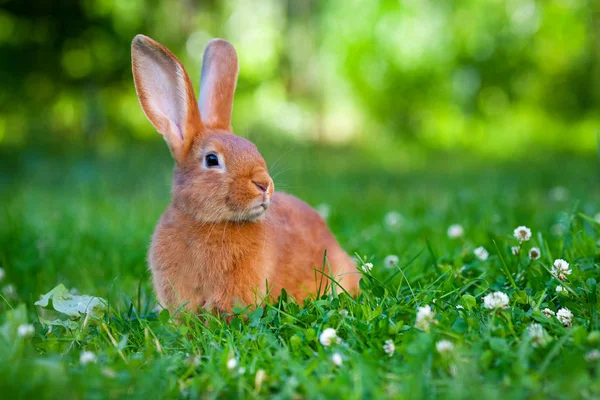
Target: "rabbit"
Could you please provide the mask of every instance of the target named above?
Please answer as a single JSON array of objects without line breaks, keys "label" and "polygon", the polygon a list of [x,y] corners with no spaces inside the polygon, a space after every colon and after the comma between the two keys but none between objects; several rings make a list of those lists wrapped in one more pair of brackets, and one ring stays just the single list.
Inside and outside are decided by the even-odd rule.
[{"label": "rabbit", "polygon": [[237,54],[233,46],[225,40],[213,39],[206,46],[203,57],[200,94],[198,103],[189,77],[181,62],[165,47],[149,37],[138,35],[132,40],[132,70],[138,99],[147,118],[166,141],[175,161],[171,203],[159,220],[152,238],[148,259],[157,298],[161,304],[172,311],[185,304],[187,311],[199,312],[203,309],[218,313],[231,313],[234,306],[248,306],[277,297],[284,288],[290,296],[299,301],[324,290],[335,278],[338,294],[341,287],[352,296],[358,293],[360,275],[353,260],[344,252],[320,215],[306,203],[286,193],[276,192],[265,161],[253,143],[232,133],[231,117],[238,72]]}]

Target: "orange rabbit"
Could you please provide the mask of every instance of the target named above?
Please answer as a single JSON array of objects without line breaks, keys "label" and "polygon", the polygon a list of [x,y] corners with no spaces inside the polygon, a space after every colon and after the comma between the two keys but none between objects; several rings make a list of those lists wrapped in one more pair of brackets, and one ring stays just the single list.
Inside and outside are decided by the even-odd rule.
[{"label": "orange rabbit", "polygon": [[324,274],[331,275],[350,293],[357,293],[360,276],[352,260],[341,248],[321,217],[307,204],[288,194],[276,192],[264,160],[253,143],[232,133],[231,115],[238,72],[238,62],[235,50],[229,42],[219,39],[212,40],[205,49],[202,68],[200,97],[197,103],[189,77],[180,61],[167,48],[147,37],[138,34],[132,42],[132,62],[135,87],[144,113],[159,133],[163,135],[176,162],[172,191],[172,201],[158,222],[149,253],[149,262],[155,289],[160,303],[172,310],[187,302],[187,308],[196,311],[200,307],[218,312],[229,312],[235,304],[249,305],[268,296],[278,296],[283,288],[292,296],[300,301],[331,282],[322,274],[324,250],[328,252]]}]

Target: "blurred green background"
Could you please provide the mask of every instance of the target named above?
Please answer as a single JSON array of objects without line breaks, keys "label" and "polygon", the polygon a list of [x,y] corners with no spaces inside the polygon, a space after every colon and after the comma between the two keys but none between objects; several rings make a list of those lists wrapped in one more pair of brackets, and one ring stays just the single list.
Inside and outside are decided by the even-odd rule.
[{"label": "blurred green background", "polygon": [[145,33],[169,47],[184,63],[197,86],[203,48],[212,37],[224,37],[238,49],[241,69],[234,111],[234,128],[238,134],[268,134],[300,140],[358,144],[370,149],[403,151],[456,150],[509,159],[551,149],[589,155],[596,147],[595,131],[600,124],[600,3],[593,0],[481,0],[282,1],[278,0],[176,1],[138,0],[0,1],[0,146],[4,149],[59,144],[62,149],[84,145],[110,154],[133,142],[160,140],[140,110],[132,83],[129,43],[136,33]]}]

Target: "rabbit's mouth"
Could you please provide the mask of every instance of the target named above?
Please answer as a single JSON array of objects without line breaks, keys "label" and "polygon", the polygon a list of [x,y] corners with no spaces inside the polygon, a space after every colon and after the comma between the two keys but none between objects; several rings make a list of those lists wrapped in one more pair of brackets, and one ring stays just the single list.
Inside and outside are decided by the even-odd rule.
[{"label": "rabbit's mouth", "polygon": [[264,202],[260,204],[249,209],[245,214],[243,219],[247,221],[256,221],[261,219],[265,216],[266,212],[270,205],[270,202]]}]

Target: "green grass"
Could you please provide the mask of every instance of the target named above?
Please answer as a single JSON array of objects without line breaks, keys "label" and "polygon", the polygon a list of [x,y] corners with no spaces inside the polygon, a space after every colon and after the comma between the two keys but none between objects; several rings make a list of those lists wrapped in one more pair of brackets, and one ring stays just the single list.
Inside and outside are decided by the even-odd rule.
[{"label": "green grass", "polygon": [[[165,311],[158,315],[145,258],[153,227],[168,202],[172,163],[164,146],[133,146],[114,154],[52,155],[36,150],[0,154],[0,265],[6,272],[0,304],[0,392],[12,398],[197,398],[383,398],[596,398],[600,397],[599,361],[586,361],[584,357],[600,347],[598,290],[600,225],[593,218],[600,210],[598,160],[554,155],[502,164],[445,154],[422,160],[402,154],[369,154],[353,149],[333,149],[281,143],[261,147],[269,165],[281,158],[271,169],[278,187],[315,205],[327,203],[331,210],[328,223],[346,250],[375,265],[362,281],[363,293],[356,299],[326,293],[301,305],[286,299],[254,309],[238,310],[230,325],[217,316],[177,314],[183,320],[176,324]],[[57,316],[32,304],[58,284],[108,300],[108,310],[100,318],[75,319],[70,329],[42,326],[39,321]],[[522,224],[532,229],[533,237],[522,248],[541,247],[543,256],[537,261],[511,254],[512,230]],[[557,280],[548,272],[555,258],[568,260],[573,272],[564,283],[568,292],[556,294]],[[507,310],[489,312],[480,299],[493,291],[503,291],[511,298]],[[427,333],[415,328],[417,308],[431,304],[437,321]],[[564,306],[574,313],[572,327],[565,327],[554,318],[547,318],[539,311],[547,307],[555,311]],[[534,346],[526,328],[537,321],[547,333],[545,345]],[[324,347],[318,337],[328,327],[335,328],[342,343]],[[463,239],[449,239],[445,230],[455,222],[466,229]],[[399,226],[390,229],[383,221],[391,210],[403,215]],[[34,323],[35,335],[23,338],[16,334],[19,324]],[[453,351],[441,355],[435,348],[440,339],[453,342]],[[399,256],[399,268],[386,268],[382,260],[391,253]],[[83,366],[79,357],[84,350],[94,352],[98,361]],[[569,190],[565,199],[556,200],[548,193],[559,185]],[[483,245],[491,254],[485,262],[474,257],[472,250]],[[386,339],[395,342],[395,353],[390,357],[382,350]],[[342,355],[342,367],[333,365],[332,354]],[[232,371],[226,367],[231,357],[239,363]]]}]

